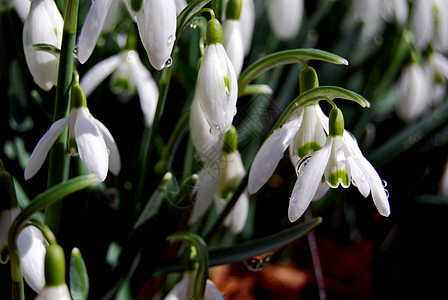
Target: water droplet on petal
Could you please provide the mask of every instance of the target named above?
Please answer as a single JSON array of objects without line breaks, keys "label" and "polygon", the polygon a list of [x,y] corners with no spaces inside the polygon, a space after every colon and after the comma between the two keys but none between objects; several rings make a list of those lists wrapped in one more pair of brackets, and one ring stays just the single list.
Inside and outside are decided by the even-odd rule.
[{"label": "water droplet on petal", "polygon": [[299,176],[303,175],[303,168],[308,162],[312,157],[312,154],[308,154],[299,160],[296,166],[296,171],[298,175]]},{"label": "water droplet on petal", "polygon": [[383,187],[387,187],[387,181],[383,180],[382,179],[382,183]]},{"label": "water droplet on petal", "polygon": [[244,261],[245,264],[248,269],[249,270],[254,272],[261,271],[270,260],[271,256],[272,256],[273,252],[270,252],[252,257]]},{"label": "water droplet on petal", "polygon": [[172,64],[172,59],[170,56],[166,61],[164,65],[164,67],[168,67],[167,68],[171,66]]},{"label": "water droplet on petal", "polygon": [[295,205],[297,203],[297,199],[294,197],[292,196],[291,195],[290,200],[291,205]]},{"label": "water droplet on petal", "polygon": [[220,126],[216,124],[214,124],[214,125],[210,127],[210,133],[215,136],[219,136],[222,132]]},{"label": "water droplet on petal", "polygon": [[175,40],[175,36],[174,35],[170,35],[168,38],[167,43],[169,45],[171,45]]},{"label": "water droplet on petal", "polygon": [[386,189],[384,189],[387,199],[389,198],[389,191]]},{"label": "water droplet on petal", "polygon": [[78,59],[79,48],[78,45],[76,45],[73,50],[73,54],[76,59]]},{"label": "water droplet on petal", "polygon": [[365,182],[367,179],[365,175],[362,175],[361,180],[363,182]]}]

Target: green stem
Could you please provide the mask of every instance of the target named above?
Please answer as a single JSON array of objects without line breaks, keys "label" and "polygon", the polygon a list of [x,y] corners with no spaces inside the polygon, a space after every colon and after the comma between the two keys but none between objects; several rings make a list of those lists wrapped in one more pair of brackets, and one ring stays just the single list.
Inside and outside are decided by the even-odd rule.
[{"label": "green stem", "polygon": [[170,243],[178,241],[187,241],[192,244],[192,246],[196,248],[196,252],[198,256],[198,269],[196,270],[196,274],[194,287],[193,294],[193,299],[198,300],[204,299],[204,295],[207,277],[208,277],[208,251],[207,246],[203,239],[199,236],[195,234],[187,232],[180,232],[169,235],[167,239]]},{"label": "green stem", "polygon": [[135,200],[135,204],[139,203],[143,194],[143,190],[146,182],[147,176],[148,171],[150,168],[149,164],[153,148],[154,148],[156,136],[161,117],[163,113],[166,101],[169,88],[172,71],[172,66],[168,68],[164,68],[162,72],[161,85],[160,91],[153,123],[150,129],[150,132],[147,147],[145,147],[146,151],[141,167]]},{"label": "green stem", "polygon": [[[53,122],[68,116],[69,111],[70,95],[73,75],[74,61],[73,51],[75,46],[78,16],[79,0],[68,0],[66,4],[65,11],[64,26],[59,65],[57,87]],[[47,186],[51,187],[68,179],[69,161],[66,149],[67,141],[67,127],[56,140],[50,153],[49,164],[49,169]],[[45,222],[55,234],[57,234],[60,220],[61,202],[57,205],[47,207],[45,214]]]}]

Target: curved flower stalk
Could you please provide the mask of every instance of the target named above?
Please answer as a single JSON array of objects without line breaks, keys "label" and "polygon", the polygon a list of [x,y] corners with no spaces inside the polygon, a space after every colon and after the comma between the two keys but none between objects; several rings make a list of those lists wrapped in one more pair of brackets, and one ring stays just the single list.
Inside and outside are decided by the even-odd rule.
[{"label": "curved flower stalk", "polygon": [[233,65],[227,55],[222,43],[222,31],[221,26],[218,20],[212,18],[207,25],[207,46],[205,47],[203,59],[198,73],[197,86],[196,90],[200,101],[200,104],[211,130],[211,134],[218,135],[227,132],[232,124],[233,118],[236,113],[236,104],[238,92],[237,80]]},{"label": "curved flower stalk", "polygon": [[67,125],[69,125],[69,147],[71,157],[79,155],[89,173],[93,173],[98,175],[100,181],[104,181],[107,175],[108,167],[113,174],[117,175],[121,167],[121,163],[118,149],[114,140],[108,129],[100,122],[93,117],[86,105],[85,95],[80,85],[76,84],[73,88],[72,93],[72,106],[69,117],[64,118],[57,120],[40,140],[33,151],[26,167],[24,177],[27,180],[35,175],[42,165],[49,151],[56,139]]},{"label": "curved flower stalk", "polygon": [[45,272],[46,284],[44,288],[38,295],[34,300],[52,300],[56,299],[61,300],[71,300],[70,293],[67,286],[65,282],[65,260],[64,253],[62,249],[59,245],[55,244],[50,246],[47,250],[45,257]]},{"label": "curved flower stalk", "polygon": [[[187,271],[183,273],[183,274],[181,279],[166,296],[163,300],[174,300],[191,299],[193,295],[194,284],[195,280],[195,272],[191,271]],[[207,279],[206,284],[204,295],[204,300],[223,300],[225,299],[223,295],[211,280]]]},{"label": "curved flower stalk", "polygon": [[330,187],[335,188],[341,185],[345,188],[349,187],[351,182],[355,185],[363,196],[366,197],[371,193],[375,205],[381,215],[386,216],[390,215],[390,210],[388,200],[388,196],[381,180],[373,166],[365,159],[360,150],[355,139],[344,130],[342,111],[334,107],[330,113],[330,134],[327,138],[326,144],[319,150],[307,157],[303,158],[298,167],[298,178],[294,186],[291,196],[289,206],[288,216],[291,222],[293,222],[300,218],[309,205],[318,190],[323,178]]},{"label": "curved flower stalk", "polygon": [[233,65],[237,78],[241,72],[245,55],[244,50],[242,33],[240,25],[241,0],[230,0],[227,5],[227,10],[226,19],[223,23],[222,27],[223,35],[223,45],[229,58]]},{"label": "curved flower stalk", "polygon": [[298,33],[300,29],[301,25],[303,12],[304,8],[304,4],[303,0],[296,0],[292,1],[288,0],[268,0],[267,3],[267,12],[268,20],[271,26],[273,32],[276,37],[280,40],[284,41],[289,40],[295,37]]},{"label": "curved flower stalk", "polygon": [[312,152],[319,150],[326,143],[326,133],[328,133],[328,117],[325,116],[318,104],[314,104],[303,108],[280,128],[275,130],[264,143],[258,152],[252,164],[249,175],[248,182],[249,193],[254,194],[267,182],[274,172],[285,151],[288,147],[292,164],[296,166],[300,158]]},{"label": "curved flower stalk", "polygon": [[61,48],[63,27],[63,19],[54,1],[52,0],[32,0],[29,13],[25,21],[23,32],[23,45],[26,61],[29,69],[37,85],[44,90],[47,91],[57,84],[59,61],[59,54],[39,50],[35,48],[34,44],[47,44],[59,49]]},{"label": "curved flower stalk", "polygon": [[[222,212],[226,205],[227,201],[232,197],[233,193],[238,187],[245,175],[245,171],[240,154],[236,149],[237,141],[235,144],[236,130],[233,126],[226,135],[226,141],[233,139],[233,142],[224,142],[224,153],[214,165],[208,165],[199,172],[199,191],[197,195],[195,204],[189,222],[191,225],[204,214],[209,209],[214,199],[218,213]],[[224,225],[229,228],[233,234],[239,234],[244,228],[247,218],[249,206],[249,198],[247,190],[240,195],[235,206],[225,220]]]},{"label": "curved flower stalk", "polygon": [[413,4],[412,17],[412,27],[415,38],[415,47],[421,51],[425,50],[430,43],[436,50],[444,52],[448,50],[448,2],[441,0],[415,0]]},{"label": "curved flower stalk", "polygon": [[[155,69],[160,70],[171,64],[171,54],[174,44],[176,29],[176,6],[174,0],[143,0],[142,4],[139,11],[133,11],[129,2],[130,1],[126,1],[127,6],[130,11],[133,18],[136,21],[141,39],[149,58],[151,64]],[[85,63],[88,59],[93,51],[94,47],[103,27],[110,8],[113,1],[120,1],[118,0],[106,0],[102,1],[94,1],[89,11],[78,41],[77,52],[78,59],[81,63]]]},{"label": "curved flower stalk", "polygon": [[417,63],[414,62],[403,69],[399,81],[399,99],[396,108],[396,112],[399,118],[406,122],[412,122],[419,118],[428,108],[431,94],[429,90],[428,80],[423,67]]},{"label": "curved flower stalk", "polygon": [[[45,284],[44,269],[44,259],[47,245],[42,234],[39,229],[31,225],[27,225],[20,232],[17,239],[17,247],[19,251],[23,276],[28,285],[38,294],[43,289]],[[0,248],[1,252],[0,263],[7,263],[8,259],[8,232],[14,220],[20,212],[18,207],[0,211]]]},{"label": "curved flower stalk", "polygon": [[138,91],[141,109],[143,113],[146,127],[151,127],[153,122],[159,94],[157,85],[150,73],[142,63],[136,51],[130,50],[117,54],[98,63],[84,75],[79,84],[83,87],[87,98],[103,80],[111,74],[112,76],[110,83],[111,89],[114,93],[119,95],[121,100],[127,100]]}]

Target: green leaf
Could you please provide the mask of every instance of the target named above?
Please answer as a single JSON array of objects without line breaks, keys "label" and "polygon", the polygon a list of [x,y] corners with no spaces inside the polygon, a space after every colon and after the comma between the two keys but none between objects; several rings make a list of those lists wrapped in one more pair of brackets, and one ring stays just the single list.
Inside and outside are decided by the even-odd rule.
[{"label": "green leaf", "polygon": [[266,71],[275,67],[288,64],[299,63],[306,65],[305,61],[312,60],[317,60],[337,64],[348,65],[347,60],[332,53],[316,49],[295,49],[293,50],[287,50],[274,53],[266,56],[258,60],[251,65],[240,75],[238,85],[239,83],[238,89],[240,93],[245,90],[246,86],[252,81]]},{"label": "green leaf", "polygon": [[42,51],[50,53],[56,55],[60,55],[61,50],[54,46],[49,44],[39,43],[37,43],[32,45],[33,48],[38,51]]},{"label": "green leaf", "polygon": [[71,295],[73,300],[83,300],[87,299],[89,288],[89,280],[86,268],[84,261],[78,248],[74,248],[71,253],[70,264],[70,289]]},{"label": "green leaf", "polygon": [[[302,223],[300,223],[269,236],[256,240],[248,241],[232,247],[217,249],[209,251],[209,266],[213,266],[231,263],[245,260],[255,256],[276,250],[297,239],[302,237],[312,230],[322,222],[322,218],[318,217]],[[182,271],[183,268],[180,262],[176,258],[176,261],[168,260],[164,261],[156,270],[156,272],[164,273],[171,272]]]},{"label": "green leaf", "polygon": [[321,100],[328,100],[331,102],[337,98],[352,101],[358,103],[362,107],[370,107],[370,103],[366,99],[360,95],[352,91],[343,88],[332,86],[320,86],[307,91],[302,94],[292,101],[289,105],[285,110],[271,131],[270,134],[276,129],[281,127],[285,123],[295,114],[303,107],[317,103]]},{"label": "green leaf", "polygon": [[212,0],[194,0],[185,7],[179,15],[177,19],[177,25],[178,23],[177,32],[177,40],[185,28],[202,8]]}]

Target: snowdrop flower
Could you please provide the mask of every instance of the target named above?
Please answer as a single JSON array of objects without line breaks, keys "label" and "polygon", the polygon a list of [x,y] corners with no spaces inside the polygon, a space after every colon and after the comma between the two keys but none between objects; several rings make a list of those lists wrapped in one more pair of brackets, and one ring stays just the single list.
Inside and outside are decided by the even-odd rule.
[{"label": "snowdrop flower", "polygon": [[113,174],[118,174],[121,167],[121,163],[118,149],[114,140],[108,129],[100,122],[93,117],[86,105],[86,98],[81,86],[76,83],[72,90],[72,106],[69,116],[58,120],[54,123],[47,132],[40,140],[31,154],[29,161],[25,169],[25,179],[27,180],[35,175],[42,165],[50,149],[57,138],[62,132],[67,125],[69,125],[69,141],[70,155],[75,156],[79,155],[89,173],[93,173],[98,175],[100,181],[104,181],[107,175],[108,167]]},{"label": "snowdrop flower", "polygon": [[394,19],[399,26],[403,26],[406,21],[407,21],[409,13],[409,8],[407,0],[383,0],[382,5],[382,15],[390,24]]},{"label": "snowdrop flower", "polygon": [[424,66],[425,73],[428,81],[428,91],[431,96],[430,101],[431,104],[438,104],[445,98],[446,92],[446,79],[448,79],[448,59],[442,54],[437,52],[433,52],[429,54],[426,60],[426,64]]},{"label": "snowdrop flower", "polygon": [[280,40],[284,41],[289,40],[295,37],[298,33],[301,26],[302,18],[304,7],[304,0],[269,0],[267,3],[267,12],[268,20],[271,26],[273,32],[276,37]]},{"label": "snowdrop flower", "polygon": [[[137,11],[133,11],[130,2],[126,1],[128,8],[131,12],[133,19],[136,21],[140,37],[147,53],[151,64],[155,69],[160,70],[167,66],[171,65],[171,54],[174,43],[176,31],[176,9],[175,0],[142,0],[141,6]],[[106,0],[102,1],[94,1],[91,6],[78,41],[77,52],[78,59],[81,63],[85,63],[92,53],[113,1],[120,1],[118,0]]]},{"label": "snowdrop flower", "polygon": [[223,37],[223,45],[229,58],[233,65],[235,72],[236,76],[238,77],[242,69],[245,53],[244,55],[244,50],[242,34],[239,20],[241,11],[241,0],[230,0],[227,5],[227,9],[226,18],[222,25]]},{"label": "snowdrop flower", "polygon": [[131,96],[138,92],[140,103],[144,116],[146,126],[149,127],[152,125],[157,104],[159,94],[157,85],[150,73],[141,62],[137,52],[132,50],[120,53],[102,61],[97,64],[84,75],[80,83],[84,90],[87,98],[102,81],[112,73],[111,86],[113,92],[121,96],[121,99],[126,100]]},{"label": "snowdrop flower", "polygon": [[37,44],[48,44],[53,46],[58,49],[61,49],[63,26],[63,19],[54,1],[52,0],[32,0],[29,14],[25,21],[23,32],[23,45],[26,61],[29,69],[37,85],[45,91],[51,90],[52,86],[57,84],[59,61],[59,55],[57,54],[38,50],[32,45]]},{"label": "snowdrop flower", "polygon": [[197,154],[202,161],[208,166],[213,165],[221,156],[224,139],[222,135],[213,135],[210,131],[210,126],[207,121],[200,105],[199,94],[196,89],[190,111],[189,125],[190,131],[190,135]]},{"label": "snowdrop flower", "polygon": [[217,135],[227,132],[232,124],[233,118],[236,113],[236,104],[238,92],[237,80],[233,65],[227,55],[222,43],[222,31],[221,26],[218,20],[212,18],[207,25],[207,44],[205,48],[202,62],[198,72],[197,87],[197,91],[201,107],[207,120],[211,129],[212,134]]},{"label": "snowdrop flower", "polygon": [[183,9],[187,6],[187,4],[186,0],[175,0],[176,12],[177,17]]},{"label": "snowdrop flower", "polygon": [[388,196],[381,180],[373,166],[364,158],[354,138],[349,135],[344,129],[342,112],[338,108],[333,108],[330,113],[330,133],[325,144],[321,149],[299,162],[298,173],[298,178],[293,189],[290,200],[289,207],[288,216],[291,222],[295,221],[302,215],[309,205],[324,177],[326,183],[333,188],[337,188],[340,184],[345,188],[349,187],[351,182],[355,185],[363,196],[366,197],[371,193],[374,202],[380,214],[387,217],[390,213],[388,200]]},{"label": "snowdrop flower", "polygon": [[[36,227],[29,225],[22,229],[17,238],[17,245],[20,255],[20,259],[23,276],[28,285],[37,293],[41,291],[45,285],[44,268],[44,260],[46,249],[46,244],[42,234]],[[16,207],[11,209],[7,209],[0,211],[0,249],[1,251],[0,262],[5,263],[9,260],[8,249],[8,236],[9,230],[14,220],[20,212],[19,208]]]},{"label": "snowdrop flower", "polygon": [[428,87],[428,81],[423,67],[415,62],[414,62],[404,68],[400,76],[399,83],[399,100],[397,101],[396,112],[399,118],[406,122],[413,122],[418,118],[428,109],[429,105],[430,95]]},{"label": "snowdrop flower", "polygon": [[448,2],[444,0],[413,0],[412,26],[415,38],[415,45],[419,51],[424,51],[430,43],[436,50],[443,51],[448,51]]},{"label": "snowdrop flower", "polygon": [[[245,175],[245,171],[240,154],[236,149],[237,145],[236,129],[233,126],[226,135],[226,142],[224,142],[224,153],[214,165],[208,165],[199,172],[199,191],[197,195],[195,204],[189,222],[191,225],[204,214],[211,205],[214,199],[218,213],[222,212],[233,193],[238,187],[241,181]],[[244,228],[247,218],[249,203],[247,191],[244,191],[236,202],[235,206],[227,217],[224,223],[226,227],[230,228],[233,234],[239,234]]]},{"label": "snowdrop flower", "polygon": [[292,164],[295,166],[301,157],[318,150],[325,144],[326,138],[326,132],[328,132],[328,119],[324,114],[318,104],[305,107],[301,111],[272,133],[259,150],[252,164],[249,175],[248,182],[249,193],[254,194],[267,182],[274,172],[285,151],[288,147]]},{"label": "snowdrop flower", "polygon": [[[246,56],[247,56],[250,51],[252,42],[253,33],[255,22],[255,8],[253,0],[242,0],[241,13],[239,19],[244,51]],[[226,16],[227,5],[230,0],[224,0],[222,3],[222,14],[221,18],[223,22],[227,19]]]},{"label": "snowdrop flower", "polygon": [[46,283],[44,288],[38,295],[34,300],[52,300],[56,299],[61,300],[72,300],[70,293],[67,286],[65,282],[65,257],[62,248],[56,244],[52,245],[47,249],[45,257],[45,273]]},{"label": "snowdrop flower", "polygon": [[[195,278],[195,272],[189,271],[185,271],[181,279],[166,296],[163,300],[176,300],[191,299],[193,295],[194,284]],[[223,300],[225,299],[223,295],[211,280],[207,279],[206,284],[204,295],[204,300]]]}]

